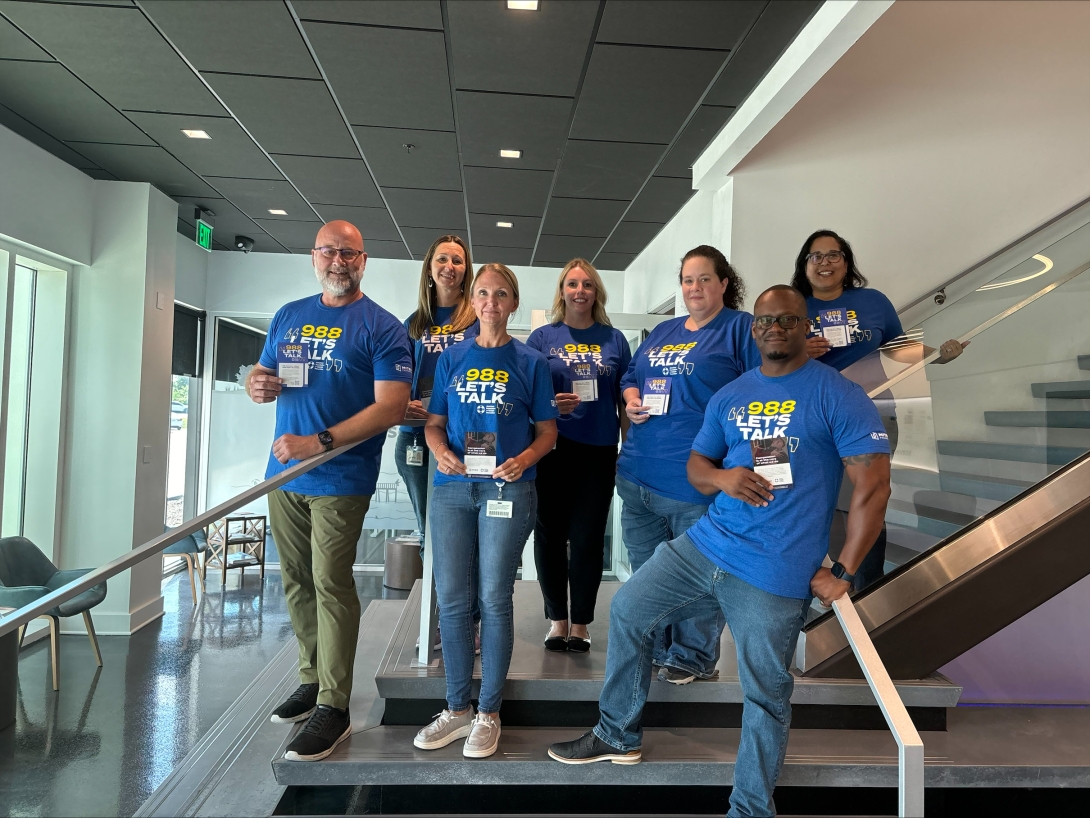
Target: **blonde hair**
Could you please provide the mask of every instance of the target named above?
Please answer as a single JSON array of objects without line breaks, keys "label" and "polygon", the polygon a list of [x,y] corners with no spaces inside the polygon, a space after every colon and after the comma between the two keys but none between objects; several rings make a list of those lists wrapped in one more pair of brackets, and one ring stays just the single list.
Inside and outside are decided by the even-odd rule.
[{"label": "blonde hair", "polygon": [[605,309],[607,294],[604,284],[596,268],[587,260],[580,258],[575,258],[568,262],[562,270],[558,280],[557,289],[551,311],[551,323],[558,324],[564,321],[566,310],[566,306],[563,295],[563,288],[566,277],[570,271],[577,268],[583,270],[594,285],[595,291],[595,299],[592,309],[592,318],[595,322],[607,326],[612,326]]},{"label": "blonde hair", "polygon": [[517,306],[519,302],[519,286],[517,278],[513,271],[505,265],[498,263],[489,263],[481,266],[474,277],[472,287],[475,288],[477,282],[484,273],[489,272],[494,272],[501,276],[506,282],[511,289],[513,295]]},{"label": "blonde hair", "polygon": [[445,243],[455,243],[461,247],[465,255],[466,270],[462,285],[460,299],[453,312],[450,321],[452,332],[460,332],[474,323],[477,319],[472,306],[470,288],[466,287],[466,279],[473,279],[473,269],[469,248],[463,239],[454,235],[444,235],[435,240],[424,258],[418,293],[418,307],[409,324],[409,335],[414,340],[419,340],[428,329],[436,323],[435,316],[438,305],[437,295],[431,276],[431,264],[439,246]]}]

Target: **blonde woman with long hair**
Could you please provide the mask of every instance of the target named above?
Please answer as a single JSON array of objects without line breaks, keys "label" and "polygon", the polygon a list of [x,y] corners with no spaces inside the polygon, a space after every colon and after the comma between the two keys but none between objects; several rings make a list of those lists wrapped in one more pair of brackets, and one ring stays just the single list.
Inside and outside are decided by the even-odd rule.
[{"label": "blonde woman with long hair", "polygon": [[[561,270],[552,310],[552,322],[534,331],[526,343],[546,356],[560,413],[557,446],[539,462],[537,477],[538,508],[535,532],[535,559],[549,627],[544,646],[549,651],[587,652],[591,646],[588,626],[592,621],[602,574],[605,530],[611,502],[620,435],[628,425],[620,384],[632,356],[625,335],[611,326],[606,310],[607,293],[599,273],[588,260],[576,258]],[[572,495],[573,476],[578,474],[579,497]]]}]

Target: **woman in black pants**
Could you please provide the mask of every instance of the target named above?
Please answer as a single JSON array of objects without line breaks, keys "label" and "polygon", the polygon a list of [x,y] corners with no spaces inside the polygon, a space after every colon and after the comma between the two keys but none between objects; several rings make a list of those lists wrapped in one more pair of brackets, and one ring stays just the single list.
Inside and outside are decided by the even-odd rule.
[{"label": "woman in black pants", "polygon": [[[619,437],[628,424],[620,391],[620,379],[628,368],[632,353],[623,334],[611,326],[605,310],[606,292],[598,272],[586,259],[573,259],[562,269],[552,311],[552,323],[534,330],[526,344],[547,356],[559,411],[557,446],[538,463],[537,479],[538,505],[535,532],[535,561],[550,627],[545,640],[546,650],[585,652],[591,647],[588,626],[592,621],[603,568],[605,529],[613,493]],[[570,617],[568,599],[569,585],[571,594]]]}]

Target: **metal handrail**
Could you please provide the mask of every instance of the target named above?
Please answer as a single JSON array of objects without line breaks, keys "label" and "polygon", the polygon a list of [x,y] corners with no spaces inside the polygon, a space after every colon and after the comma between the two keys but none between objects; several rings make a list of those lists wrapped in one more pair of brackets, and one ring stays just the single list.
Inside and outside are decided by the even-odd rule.
[{"label": "metal handrail", "polygon": [[0,619],[0,637],[5,636],[60,604],[113,577],[145,560],[159,555],[168,547],[246,504],[263,496],[359,444],[355,443],[337,448],[300,462],[246,490],[176,528],[172,529],[113,560]]},{"label": "metal handrail", "polygon": [[898,746],[898,815],[907,818],[921,818],[924,814],[924,745],[869,635],[849,597],[845,596],[833,602],[833,609]]}]

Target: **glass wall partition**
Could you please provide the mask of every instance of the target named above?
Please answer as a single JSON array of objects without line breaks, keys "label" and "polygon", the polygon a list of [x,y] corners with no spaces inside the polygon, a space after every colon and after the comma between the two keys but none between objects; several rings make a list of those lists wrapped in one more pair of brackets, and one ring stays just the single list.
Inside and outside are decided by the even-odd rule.
[{"label": "glass wall partition", "polygon": [[14,269],[14,281],[11,287],[11,327],[7,390],[5,396],[7,403],[3,491],[3,511],[0,537],[24,536],[26,475],[32,376],[36,273],[34,269],[17,263]]}]

